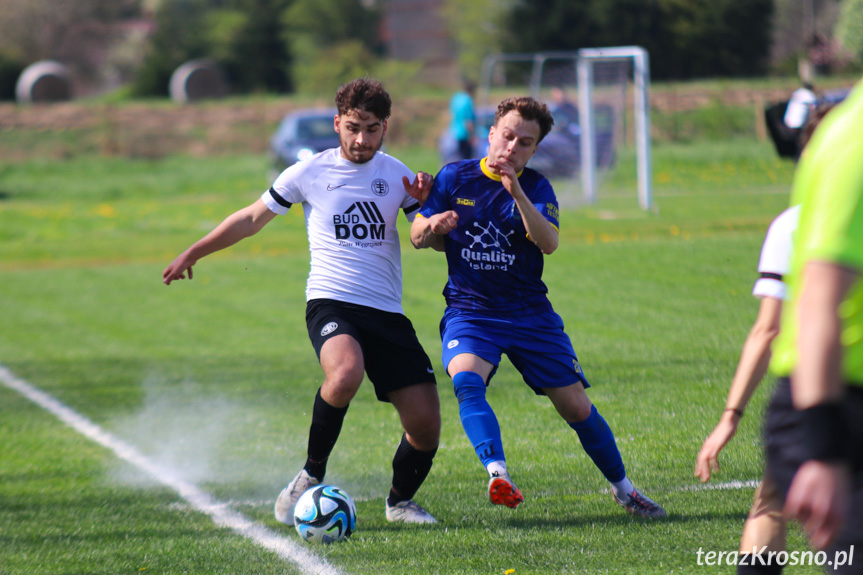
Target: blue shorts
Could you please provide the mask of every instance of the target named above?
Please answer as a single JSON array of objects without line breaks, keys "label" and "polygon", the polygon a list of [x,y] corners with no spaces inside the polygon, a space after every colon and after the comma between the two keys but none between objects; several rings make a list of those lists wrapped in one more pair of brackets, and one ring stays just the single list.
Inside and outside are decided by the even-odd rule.
[{"label": "blue shorts", "polygon": [[489,381],[497,370],[502,354],[506,354],[513,365],[521,374],[525,382],[537,395],[543,395],[542,387],[565,387],[579,382],[586,388],[590,387],[580,366],[569,337],[564,331],[563,321],[557,313],[550,309],[539,312],[533,311],[517,318],[496,316],[488,313],[452,308],[447,308],[440,324],[442,343],[442,358],[445,369],[455,356],[465,353],[476,355],[494,365]]}]

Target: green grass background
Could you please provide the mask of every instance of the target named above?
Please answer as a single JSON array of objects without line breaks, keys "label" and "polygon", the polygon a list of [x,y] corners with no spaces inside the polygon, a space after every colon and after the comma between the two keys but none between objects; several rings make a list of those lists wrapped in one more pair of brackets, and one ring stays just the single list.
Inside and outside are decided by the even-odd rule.
[{"label": "green grass background", "polygon": [[[438,332],[446,267],[441,254],[411,249],[402,224],[405,307],[436,366],[444,420],[441,446],[432,473],[416,499],[440,520],[432,527],[388,524],[382,512],[400,427],[392,406],[378,403],[367,383],[352,404],[326,480],[344,487],[358,502],[359,530],[348,543],[314,549],[347,574],[417,574],[667,573],[732,572],[734,568],[698,566],[697,550],[735,551],[752,489],[701,490],[692,476],[695,454],[719,416],[740,349],[758,308],[750,293],[761,243],[769,222],[787,205],[793,166],[776,158],[769,143],[747,139],[660,144],[654,148],[655,211],[643,213],[636,204],[632,169],[607,176],[599,204],[561,212],[561,248],[546,260],[545,279],[591,383],[590,395],[615,432],[632,482],[668,509],[668,521],[645,521],[625,515],[613,502],[606,483],[547,400],[535,397],[505,361],[488,392],[500,420],[511,473],[527,499],[517,511],[492,507],[485,498],[486,475],[463,434],[450,382],[441,368]],[[198,263],[194,280],[162,286],[161,271],[177,254],[235,210],[254,201],[268,185],[266,158],[249,156],[139,160],[85,156],[65,160],[0,162],[0,363],[254,519],[299,541],[293,530],[276,524],[271,509],[277,493],[302,465],[313,395],[322,378],[304,326],[304,287],[308,269],[308,248],[300,209],[276,220],[258,235]],[[291,565],[189,508],[182,500],[12,391],[0,385],[0,573],[296,573]],[[757,480],[762,466],[760,424],[769,384],[756,393],[736,439],[724,450],[715,482]],[[429,149],[390,150],[413,168],[435,172],[437,159]],[[793,529],[789,549],[806,549],[799,530]]]}]

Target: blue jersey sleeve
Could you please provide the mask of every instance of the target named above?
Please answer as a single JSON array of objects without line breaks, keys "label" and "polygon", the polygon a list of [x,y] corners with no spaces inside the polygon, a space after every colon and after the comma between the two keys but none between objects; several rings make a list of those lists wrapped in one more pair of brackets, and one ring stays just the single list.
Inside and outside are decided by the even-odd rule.
[{"label": "blue jersey sleeve", "polygon": [[549,181],[542,176],[537,183],[533,193],[530,197],[531,201],[542,215],[557,229],[559,229],[559,206],[552,187]]},{"label": "blue jersey sleeve", "polygon": [[426,218],[436,214],[444,212],[450,209],[449,202],[449,192],[455,172],[455,164],[448,164],[441,169],[435,178],[432,188],[426,201],[418,214]]}]

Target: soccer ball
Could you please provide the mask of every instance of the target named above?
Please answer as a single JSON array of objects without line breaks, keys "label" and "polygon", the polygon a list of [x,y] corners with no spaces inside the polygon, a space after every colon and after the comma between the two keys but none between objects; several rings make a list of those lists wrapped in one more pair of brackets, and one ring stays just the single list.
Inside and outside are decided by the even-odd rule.
[{"label": "soccer ball", "polygon": [[296,530],[303,539],[307,541],[326,544],[342,541],[348,538],[356,530],[356,507],[350,496],[340,488],[329,485],[319,485],[303,493],[296,505],[294,515]]}]

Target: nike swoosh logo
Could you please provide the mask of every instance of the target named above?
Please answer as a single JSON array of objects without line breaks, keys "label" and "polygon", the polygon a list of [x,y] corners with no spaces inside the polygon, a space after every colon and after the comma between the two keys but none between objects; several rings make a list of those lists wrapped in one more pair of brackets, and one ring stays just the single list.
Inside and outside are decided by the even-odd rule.
[{"label": "nike swoosh logo", "polygon": [[335,185],[330,184],[326,187],[328,191],[332,191],[341,187],[345,186],[347,184]]}]

